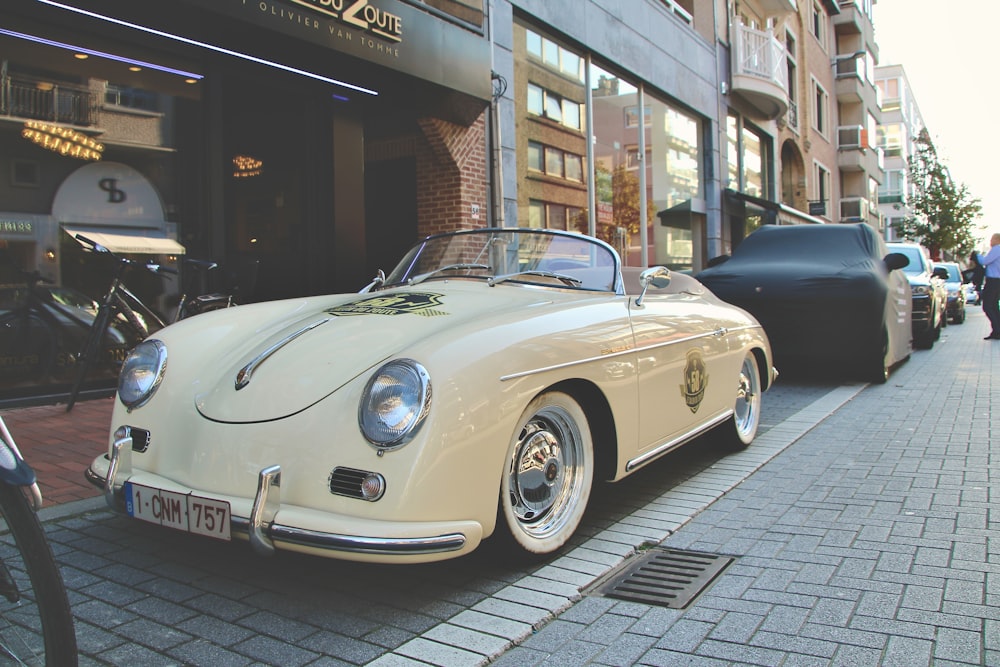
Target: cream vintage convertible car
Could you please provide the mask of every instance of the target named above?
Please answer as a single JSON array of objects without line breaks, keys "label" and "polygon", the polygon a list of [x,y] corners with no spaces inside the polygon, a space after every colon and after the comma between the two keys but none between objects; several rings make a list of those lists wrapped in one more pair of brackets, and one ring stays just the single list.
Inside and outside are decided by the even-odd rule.
[{"label": "cream vintage convertible car", "polygon": [[662,268],[624,269],[611,246],[585,235],[530,229],[487,228],[432,236],[415,245],[388,276],[381,275],[362,292],[247,305],[201,315],[169,326],[137,346],[122,367],[107,454],[93,460],[86,477],[102,488],[109,504],[135,518],[220,539],[246,538],[261,555],[285,549],[337,558],[383,562],[421,562],[456,557],[472,551],[489,535],[528,555],[549,555],[567,542],[581,521],[595,480],[617,480],[713,427],[721,427],[737,447],[753,440],[760,420],[761,393],[774,379],[769,343],[759,323],[744,311],[720,301],[692,277]]}]

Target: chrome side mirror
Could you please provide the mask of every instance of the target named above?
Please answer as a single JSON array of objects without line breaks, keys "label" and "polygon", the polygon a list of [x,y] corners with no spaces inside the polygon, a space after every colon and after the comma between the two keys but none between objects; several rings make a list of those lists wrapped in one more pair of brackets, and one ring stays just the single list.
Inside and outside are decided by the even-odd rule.
[{"label": "chrome side mirror", "polygon": [[386,276],[383,270],[379,269],[373,280],[359,291],[361,294],[370,292],[379,288],[385,283]]},{"label": "chrome side mirror", "polygon": [[646,269],[639,275],[639,281],[641,288],[641,293],[636,299],[635,305],[638,307],[642,305],[643,300],[650,285],[659,289],[666,288],[671,282],[670,270],[663,266],[657,266]]}]

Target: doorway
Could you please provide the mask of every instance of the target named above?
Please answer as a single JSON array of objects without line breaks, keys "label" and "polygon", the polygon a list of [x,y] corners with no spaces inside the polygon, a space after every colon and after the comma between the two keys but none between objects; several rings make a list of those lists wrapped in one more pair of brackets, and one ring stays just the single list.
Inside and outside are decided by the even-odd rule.
[{"label": "doorway", "polygon": [[[332,145],[328,97],[308,88],[283,87],[271,81],[232,78],[225,83],[222,162],[225,175],[226,268],[228,283],[254,281],[253,287],[238,285],[243,301],[263,301],[307,295],[329,291],[327,262],[322,259],[332,254],[333,199],[331,151],[321,149]],[[256,276],[251,276],[251,267],[256,267]]]}]

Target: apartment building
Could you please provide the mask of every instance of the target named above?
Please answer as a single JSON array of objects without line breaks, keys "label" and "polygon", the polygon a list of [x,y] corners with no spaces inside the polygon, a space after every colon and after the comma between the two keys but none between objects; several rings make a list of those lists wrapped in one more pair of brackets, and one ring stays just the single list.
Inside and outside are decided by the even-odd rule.
[{"label": "apartment building", "polygon": [[887,241],[902,241],[892,224],[913,214],[906,205],[913,188],[909,181],[909,160],[916,150],[915,140],[926,127],[903,65],[878,66],[875,71],[876,83],[882,95],[882,120],[878,128],[878,144],[885,154],[885,178],[878,191],[878,207],[885,223],[884,235]]},{"label": "apartment building", "polygon": [[835,91],[837,116],[836,141],[838,154],[837,167],[840,173],[840,186],[838,206],[834,218],[837,222],[865,222],[884,232],[884,223],[879,212],[878,189],[884,178],[884,155],[878,140],[878,127],[881,120],[881,93],[876,84],[876,67],[878,60],[878,47],[875,40],[872,11],[875,0],[838,0],[839,10],[832,18],[835,30],[836,46],[832,60],[836,78]]}]

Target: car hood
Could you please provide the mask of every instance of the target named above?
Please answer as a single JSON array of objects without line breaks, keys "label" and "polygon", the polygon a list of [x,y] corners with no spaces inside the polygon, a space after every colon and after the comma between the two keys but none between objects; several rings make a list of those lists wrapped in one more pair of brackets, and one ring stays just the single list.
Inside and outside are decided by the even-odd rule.
[{"label": "car hood", "polygon": [[[198,365],[195,402],[200,414],[212,420],[233,423],[247,423],[276,420],[303,411],[387,359],[400,356],[430,339],[451,340],[471,324],[478,330],[497,318],[508,318],[552,302],[546,291],[505,286],[489,287],[479,281],[428,282],[418,288],[395,289],[372,293],[279,302],[256,316],[252,327],[230,327],[231,334],[224,336],[226,351]],[[191,318],[236,316],[237,312],[252,305]],[[197,330],[187,339],[197,340]]]},{"label": "car hood", "polygon": [[810,262],[806,259],[763,263],[731,260],[721,265],[701,271],[696,278],[722,299],[731,302],[735,300],[766,301],[776,299],[790,299],[801,298],[810,301],[848,297],[853,298],[868,291],[885,292],[885,281],[879,277],[882,270],[877,261],[868,257],[833,263]]}]

